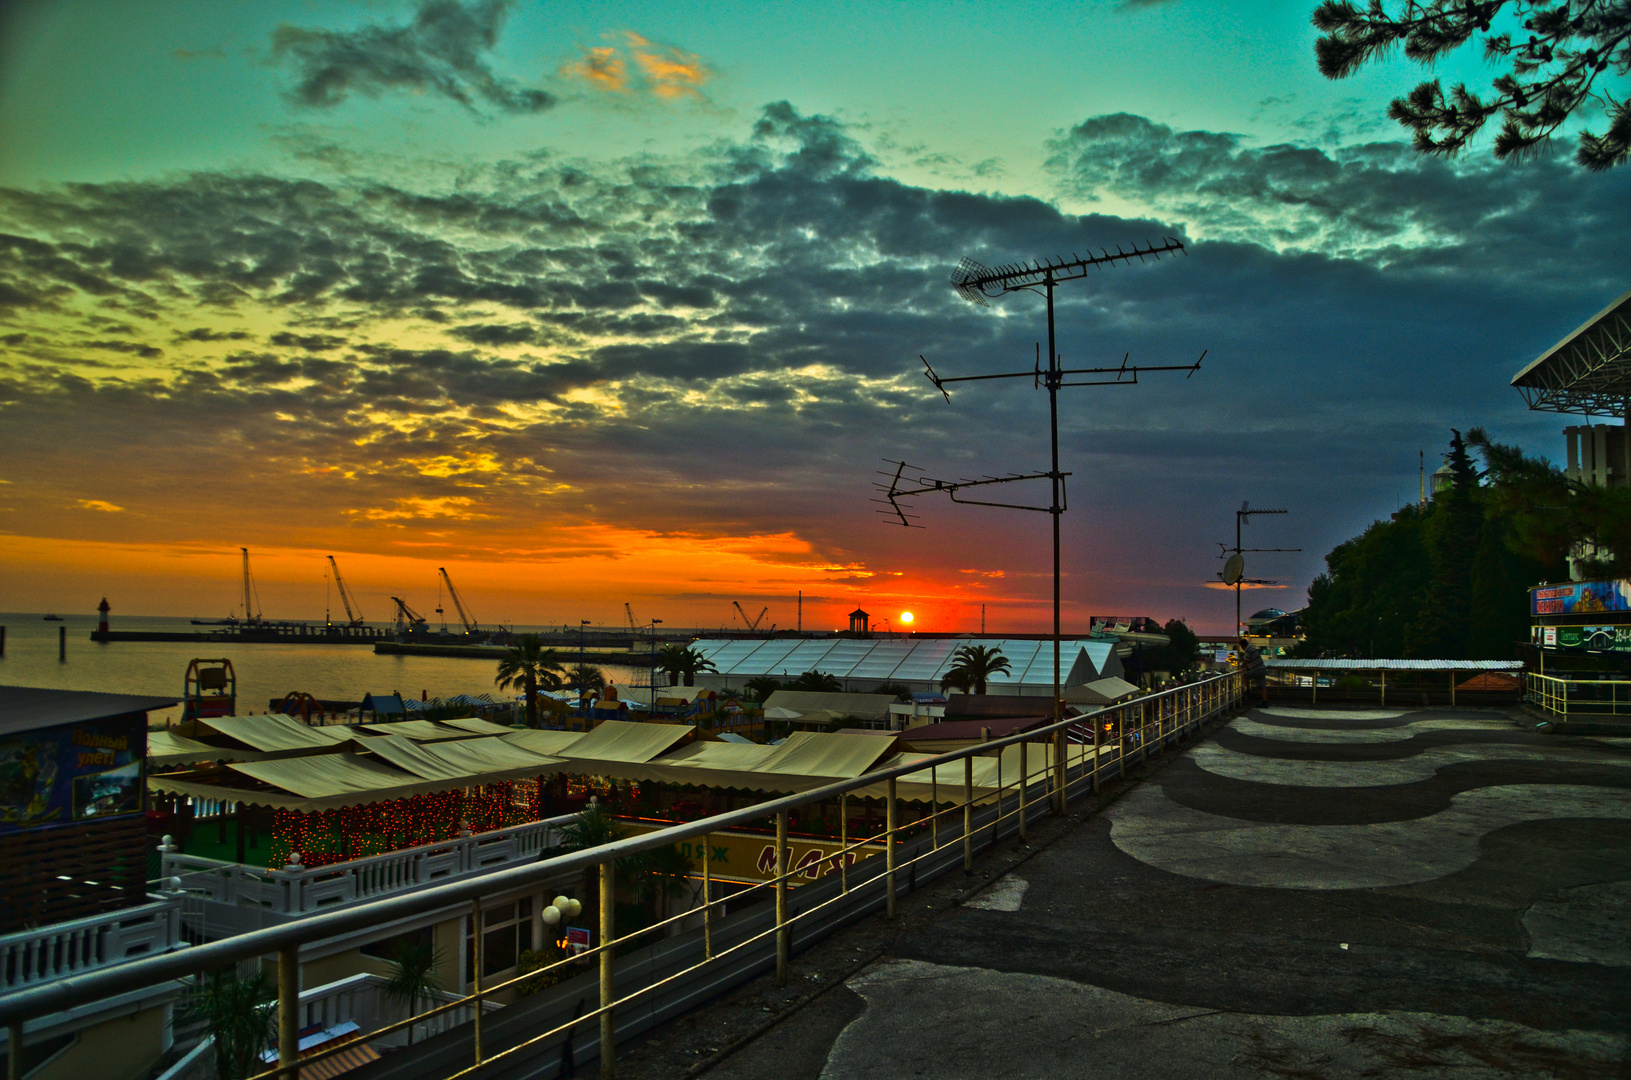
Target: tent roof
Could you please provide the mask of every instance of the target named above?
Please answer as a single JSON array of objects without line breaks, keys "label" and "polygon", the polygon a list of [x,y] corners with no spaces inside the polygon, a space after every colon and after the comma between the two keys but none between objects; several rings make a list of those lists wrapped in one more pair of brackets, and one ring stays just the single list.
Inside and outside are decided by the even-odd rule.
[{"label": "tent roof", "polygon": [[643,763],[672,748],[692,735],[696,730],[694,726],[631,721],[605,721],[573,743],[567,756],[573,761]]},{"label": "tent roof", "polygon": [[360,730],[374,735],[399,735],[421,742],[439,741],[453,739],[464,739],[472,737],[473,733],[462,729],[446,727],[434,721],[418,719],[385,723],[378,723],[358,725]]},{"label": "tent roof", "polygon": [[149,765],[161,767],[210,761],[229,761],[256,760],[262,756],[260,752],[217,747],[200,741],[182,736],[170,730],[148,730],[146,755]]},{"label": "tent roof", "polygon": [[284,714],[200,718],[191,723],[195,734],[212,732],[235,740],[257,750],[270,753],[317,750],[335,750],[355,736],[347,727],[311,726]]},{"label": "tent roof", "polygon": [[774,749],[778,752],[758,766],[758,770],[783,775],[796,775],[832,779],[856,777],[874,767],[878,761],[897,750],[894,740],[878,738],[874,736],[816,732],[795,732],[780,746]]},{"label": "tent roof", "polygon": [[1631,395],[1631,292],[1626,292],[1516,374],[1510,383],[1525,396],[1531,410],[1607,415],[1626,417],[1626,398]]},{"label": "tent roof", "polygon": [[509,735],[514,729],[477,717],[445,719],[440,723],[468,732],[485,735]]},{"label": "tent roof", "polygon": [[505,742],[539,754],[560,755],[584,737],[582,732],[541,729],[513,729],[500,738]]},{"label": "tent roof", "polygon": [[777,690],[765,700],[766,709],[780,709],[791,710],[807,720],[812,713],[826,713],[834,719],[849,716],[865,719],[886,719],[889,714],[889,706],[896,701],[893,694],[871,694]]},{"label": "tent roof", "polygon": [[1139,693],[1139,687],[1115,676],[1111,676],[1078,686],[1071,687],[1063,692],[1062,697],[1067,703],[1097,705],[1108,704]]},{"label": "tent roof", "polygon": [[982,739],[982,729],[990,729],[993,738],[1003,738],[1052,723],[1052,716],[1034,716],[1020,717],[990,717],[954,720],[911,728],[901,734],[908,742],[913,743],[947,740],[965,741]]}]

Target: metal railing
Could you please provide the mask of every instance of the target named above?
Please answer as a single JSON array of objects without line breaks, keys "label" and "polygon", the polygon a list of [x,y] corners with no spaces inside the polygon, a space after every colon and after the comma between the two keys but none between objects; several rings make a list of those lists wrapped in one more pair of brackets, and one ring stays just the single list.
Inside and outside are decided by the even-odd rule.
[{"label": "metal railing", "polygon": [[[462,1007],[474,1009],[468,1038],[455,1031],[439,1053],[430,1043],[415,1053],[415,1075],[423,1075],[448,1059],[453,1080],[501,1065],[519,1068],[537,1072],[537,1052],[552,1040],[570,1040],[580,1024],[596,1023],[601,1077],[614,1077],[618,1011],[642,1005],[625,1034],[668,1019],[702,996],[712,996],[766,969],[772,943],[777,984],[785,984],[795,943],[807,943],[880,907],[894,918],[901,889],[957,867],[971,871],[975,849],[1013,832],[1025,840],[1029,822],[1049,812],[1063,814],[1072,795],[1086,791],[1238,706],[1243,691],[1238,673],[1225,673],[1042,727],[748,807],[533,863],[305,917],[297,921],[106,970],[65,978],[0,998],[0,1022],[19,1046],[28,1022],[86,1002],[272,953],[277,954],[278,1065],[249,1080],[298,1080],[299,1069],[345,1047],[298,1057],[300,949],[302,945],[460,903],[470,904],[473,992],[374,1031],[368,1038],[381,1038]],[[545,967],[492,985],[483,984],[483,897],[592,869],[598,882],[599,944]],[[614,928],[615,864],[628,856],[698,839],[702,849],[703,904],[622,936]],[[477,1003],[591,962],[596,967],[598,1004],[585,1011],[587,992],[562,1022],[509,1026],[497,1051],[483,1041],[488,1023],[501,1025],[512,1009],[534,1020],[543,1012],[519,1005],[497,1012],[489,1022]],[[775,876],[724,898],[713,898],[708,836],[772,816],[775,821]],[[798,888],[788,854],[788,816],[800,807],[839,800],[840,847],[819,883]],[[883,787],[885,833],[850,841],[846,802],[852,793]],[[996,783],[975,788],[975,758],[998,753]],[[762,904],[723,919],[724,906],[769,893],[775,917]],[[883,867],[874,857],[852,866],[846,855],[885,840]],[[927,805],[925,814],[902,821],[900,786],[904,778],[909,800]],[[701,919],[700,933],[683,940],[666,938],[683,921]],[[962,775],[942,801],[939,775],[958,764]],[[1015,776],[1001,776],[1003,749],[1018,747]],[[558,1019],[576,988],[548,1002]],[[657,942],[640,953],[628,952],[641,939]],[[1108,725],[1115,741],[1100,741]]]},{"label": "metal railing", "polygon": [[1616,715],[1631,713],[1631,681],[1602,679],[1592,680],[1528,673],[1526,699],[1546,711],[1566,719],[1572,711],[1579,714]]}]

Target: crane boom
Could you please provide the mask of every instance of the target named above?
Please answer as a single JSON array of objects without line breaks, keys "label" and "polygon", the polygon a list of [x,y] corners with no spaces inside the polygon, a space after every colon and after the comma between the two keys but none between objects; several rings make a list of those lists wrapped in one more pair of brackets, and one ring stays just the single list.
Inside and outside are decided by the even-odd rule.
[{"label": "crane boom", "polygon": [[756,631],[765,616],[768,612],[768,606],[764,607],[756,618],[750,619],[738,601],[731,601],[739,613],[744,623],[748,627],[749,631]]},{"label": "crane boom", "polygon": [[453,602],[467,633],[473,634],[477,632],[478,626],[477,622],[464,606],[445,568],[439,568],[439,572]]},{"label": "crane boom", "polygon": [[396,630],[403,632],[424,627],[427,620],[399,597],[391,597],[397,606]]},{"label": "crane boom", "polygon": [[354,603],[354,598],[347,588],[341,575],[334,557],[331,555],[327,556],[332,568],[335,583],[347,615],[350,627],[360,627],[364,625],[364,616],[360,606],[360,602]]},{"label": "crane boom", "polygon": [[631,633],[638,633],[638,629],[636,623],[635,618],[632,613],[632,609],[629,603],[625,601],[625,609],[628,623]]}]

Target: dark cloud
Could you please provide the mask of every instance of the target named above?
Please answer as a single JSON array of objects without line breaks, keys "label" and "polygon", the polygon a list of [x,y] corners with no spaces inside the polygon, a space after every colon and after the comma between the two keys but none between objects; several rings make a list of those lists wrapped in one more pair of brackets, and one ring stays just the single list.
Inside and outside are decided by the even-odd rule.
[{"label": "dark cloud", "polygon": [[367,25],[348,32],[280,25],[273,34],[273,58],[293,65],[300,77],[290,99],[307,107],[333,107],[355,92],[372,98],[386,91],[405,90],[440,95],[476,113],[478,101],[510,114],[538,113],[551,107],[555,100],[541,89],[523,87],[495,73],[483,57],[495,47],[512,2],[508,0],[479,0],[467,6],[455,0],[422,0],[411,25]]},{"label": "dark cloud", "polygon": [[346,344],[346,339],[338,336],[317,334],[305,335],[283,332],[271,334],[268,340],[272,345],[297,348],[302,350],[320,352],[340,348]]},{"label": "dark cloud", "polygon": [[157,358],[163,355],[163,351],[156,347],[134,342],[118,340],[94,340],[81,343],[82,347],[135,355],[145,358]]},{"label": "dark cloud", "polygon": [[[1631,231],[1630,175],[1589,176],[1562,161],[1515,168],[1425,161],[1386,144],[1335,151],[1253,146],[1227,133],[1173,132],[1140,117],[1094,117],[1057,140],[1053,168],[1072,198],[1146,207],[1146,215],[1072,214],[1040,199],[921,189],[881,175],[844,125],[774,104],[748,139],[701,159],[584,168],[534,158],[481,174],[450,192],[362,178],[329,184],[241,174],[0,193],[0,279],[23,283],[63,313],[117,301],[190,327],[199,305],[237,309],[288,325],[258,349],[149,376],[12,365],[0,373],[0,455],[44,478],[67,473],[76,453],[118,472],[131,489],[205,483],[176,461],[137,476],[148,446],[190,445],[198,462],[237,462],[234,483],[306,491],[297,513],[332,519],[414,498],[530,528],[544,519],[683,524],[701,534],[795,533],[837,565],[1025,560],[1042,532],[1001,513],[922,504],[938,533],[903,541],[866,518],[868,483],[881,457],[906,458],[934,476],[1045,468],[1047,404],[1028,379],[957,389],[949,406],[921,378],[919,353],[948,375],[1029,368],[1044,327],[1040,299],[1019,293],[980,309],[960,301],[946,278],[962,254],[994,265],[1178,234],[1189,242],[1189,258],[1113,267],[1058,291],[1059,349],[1071,363],[1181,363],[1212,350],[1200,375],[1067,392],[1061,410],[1061,447],[1073,475],[1069,549],[1080,595],[1138,584],[1161,614],[1183,614],[1184,589],[1213,573],[1207,546],[1242,497],[1296,505],[1298,557],[1267,576],[1301,577],[1414,481],[1415,456],[1473,422],[1544,451],[1557,423],[1528,413],[1506,383],[1512,372],[1625,288],[1622,238]],[[7,320],[31,338],[80,316],[21,309]],[[65,449],[45,435],[68,423],[89,435]],[[131,334],[98,327],[78,334],[135,348]]]},{"label": "dark cloud", "polygon": [[184,341],[199,342],[240,341],[251,339],[252,335],[245,330],[218,331],[205,327],[198,327],[176,334],[173,340],[179,343]]}]

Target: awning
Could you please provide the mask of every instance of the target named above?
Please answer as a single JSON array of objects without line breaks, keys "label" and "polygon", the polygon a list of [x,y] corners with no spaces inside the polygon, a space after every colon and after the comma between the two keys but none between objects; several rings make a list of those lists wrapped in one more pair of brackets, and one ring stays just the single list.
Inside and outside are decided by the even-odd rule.
[{"label": "awning", "polygon": [[473,737],[473,733],[462,729],[446,727],[439,723],[427,720],[420,719],[387,723],[378,723],[358,725],[360,731],[378,735],[396,735],[406,737],[418,742],[431,742],[455,739],[465,739]]},{"label": "awning", "polygon": [[510,735],[515,729],[508,726],[499,724],[477,717],[447,719],[440,722],[445,725],[469,732],[485,735]]},{"label": "awning", "polygon": [[147,760],[150,766],[163,767],[209,761],[231,761],[256,760],[262,756],[260,752],[217,747],[164,730],[148,730],[147,735]]},{"label": "awning", "polygon": [[644,763],[687,740],[696,730],[694,726],[643,722],[605,721],[572,745],[568,757],[574,765],[583,764],[582,771],[594,772],[594,763]]},{"label": "awning", "polygon": [[561,755],[584,737],[584,733],[560,730],[538,729],[511,729],[508,733],[501,737],[503,741],[538,754]]},{"label": "awning", "polygon": [[856,777],[869,770],[897,749],[894,741],[875,736],[832,733],[796,732],[777,748],[777,753],[758,770],[779,774],[839,779]]},{"label": "awning", "polygon": [[311,726],[284,714],[215,717],[198,719],[191,724],[193,733],[206,735],[212,732],[235,740],[253,749],[269,753],[307,751],[334,751],[353,738],[353,733],[344,726]]},{"label": "awning", "polygon": [[419,744],[398,735],[370,736],[360,742],[360,746],[400,769],[426,780],[457,780],[469,786],[527,778],[558,771],[565,764],[561,759],[538,754],[495,738],[484,738],[432,744]]},{"label": "awning", "polygon": [[1140,691],[1138,687],[1122,679],[1112,676],[1066,689],[1061,696],[1064,701],[1071,704],[1102,705],[1110,704],[1128,697],[1137,695]]}]

